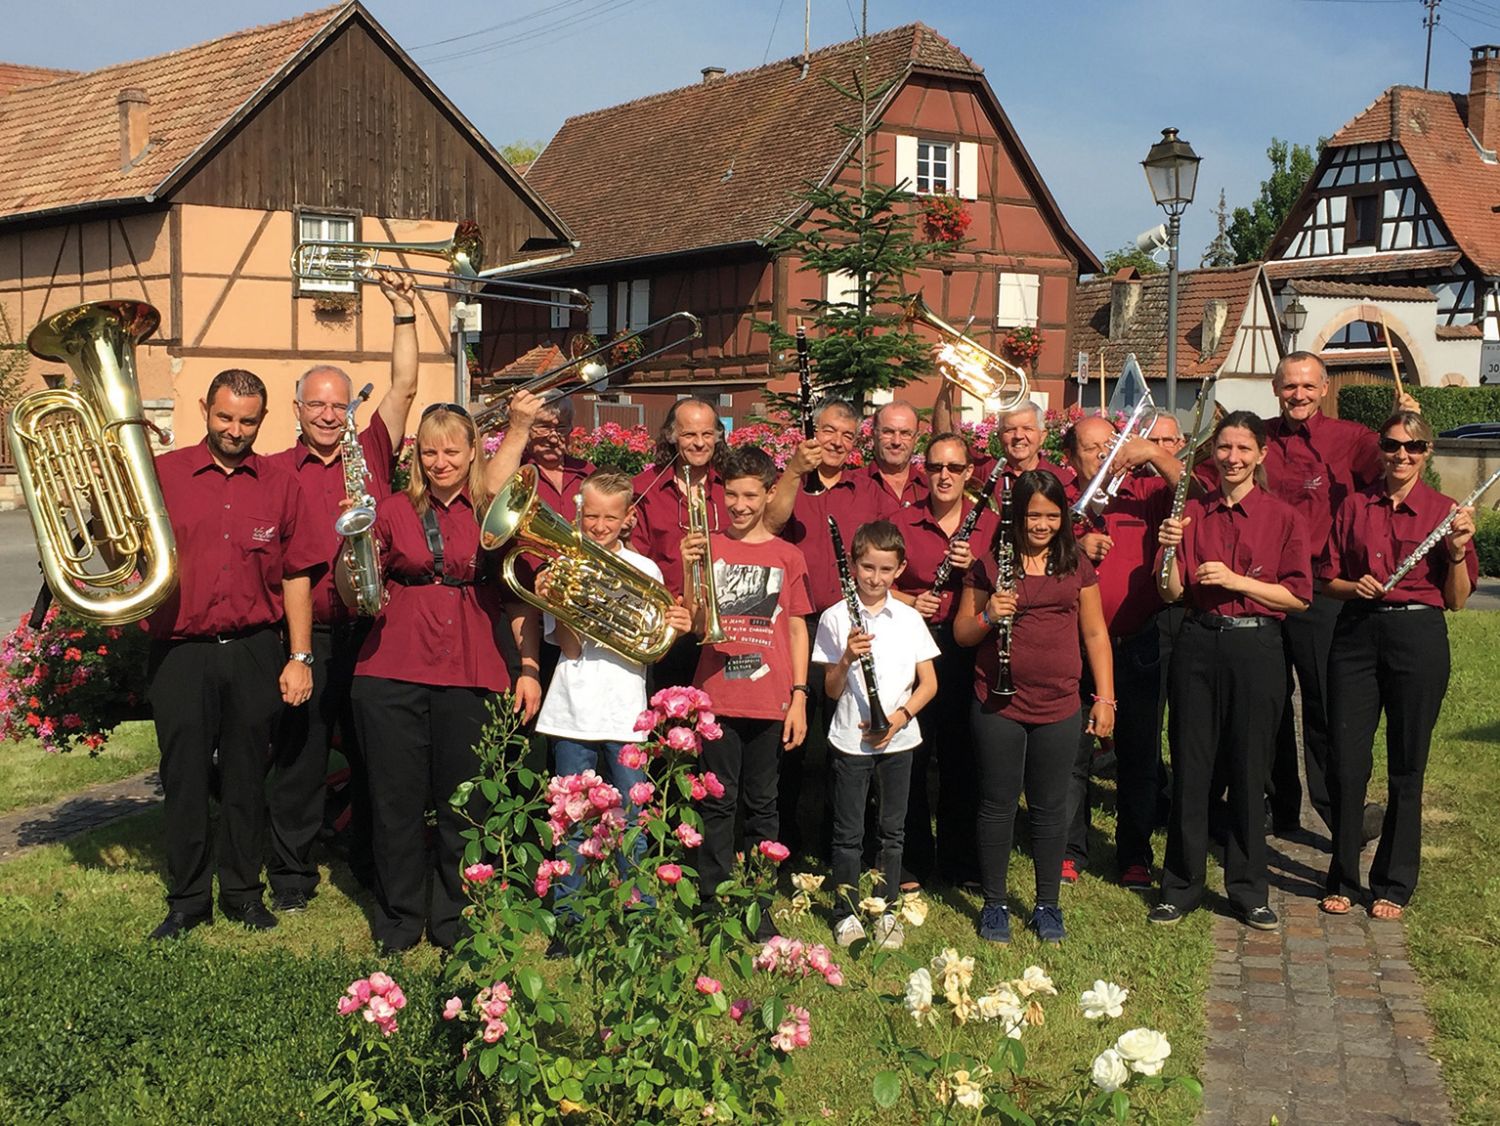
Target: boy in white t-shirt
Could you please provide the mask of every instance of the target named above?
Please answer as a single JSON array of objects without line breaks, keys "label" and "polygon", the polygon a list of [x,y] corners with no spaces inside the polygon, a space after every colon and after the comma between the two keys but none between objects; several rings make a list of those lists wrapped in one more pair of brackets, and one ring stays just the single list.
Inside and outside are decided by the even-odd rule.
[{"label": "boy in white t-shirt", "polygon": [[[645,666],[620,656],[545,613],[544,636],[560,647],[561,655],[538,717],[536,730],[552,740],[557,775],[572,775],[594,768],[622,793],[627,822],[635,817],[628,795],[632,785],[647,780],[644,770],[622,765],[618,759],[625,744],[640,741],[633,724],[647,706]],[[581,482],[578,515],[583,534],[650,578],[661,581],[662,572],[654,562],[619,543],[632,495],[631,478],[617,472],[597,471]],[[581,886],[582,859],[575,850],[581,836],[562,851],[575,870],[556,881],[558,913],[568,914],[567,898]],[[685,634],[692,630],[691,616],[679,605],[667,614],[667,624]],[[537,578],[538,589],[545,589],[546,571]],[[637,855],[646,847],[643,835],[637,839]]]},{"label": "boy in white t-shirt", "polygon": [[[822,613],[811,660],[824,664],[827,699],[837,701],[828,736],[832,768],[834,817],[832,863],[836,900],[835,938],[842,947],[867,936],[854,906],[862,857],[865,807],[872,777],[878,789],[879,868],[883,878],[872,892],[893,906],[899,896],[905,818],[912,779],[912,751],[922,740],[915,716],[935,695],[937,683],[933,660],[940,654],[923,618],[910,606],[888,595],[892,585],[905,568],[905,546],[898,528],[883,519],[859,527],[851,547],[852,578],[863,620],[852,623],[846,598]],[[891,728],[876,740],[867,735],[871,704],[859,660],[865,654],[873,657],[878,696]],[[894,913],[886,913],[875,924],[875,940],[890,948],[900,947],[905,935]]]}]

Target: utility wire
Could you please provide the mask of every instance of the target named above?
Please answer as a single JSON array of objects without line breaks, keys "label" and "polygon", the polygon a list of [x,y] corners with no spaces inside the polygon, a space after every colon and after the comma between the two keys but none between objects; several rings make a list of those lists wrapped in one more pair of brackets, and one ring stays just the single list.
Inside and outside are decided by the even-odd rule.
[{"label": "utility wire", "polygon": [[415,52],[438,46],[470,40],[491,32],[539,18],[555,16],[559,10],[588,2],[588,0],[560,0],[550,6],[485,27],[476,29],[462,34],[410,47],[408,52]]},{"label": "utility wire", "polygon": [[601,0],[591,7],[544,26],[527,30],[499,41],[476,45],[424,60],[424,65],[435,65],[498,52],[537,41],[548,39],[559,31],[596,22],[595,17],[612,15],[637,0]]},{"label": "utility wire", "polygon": [[768,61],[774,41],[774,37],[785,0],[778,0],[778,6],[771,27],[770,33],[762,61],[762,65],[765,65]]}]

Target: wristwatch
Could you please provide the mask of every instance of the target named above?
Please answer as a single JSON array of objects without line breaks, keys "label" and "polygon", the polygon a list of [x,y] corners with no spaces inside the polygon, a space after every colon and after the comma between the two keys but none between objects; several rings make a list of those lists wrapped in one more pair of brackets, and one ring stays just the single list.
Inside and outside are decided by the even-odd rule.
[{"label": "wristwatch", "polygon": [[312,652],[291,652],[289,655],[289,660],[298,662],[310,667],[314,664],[314,656]]}]

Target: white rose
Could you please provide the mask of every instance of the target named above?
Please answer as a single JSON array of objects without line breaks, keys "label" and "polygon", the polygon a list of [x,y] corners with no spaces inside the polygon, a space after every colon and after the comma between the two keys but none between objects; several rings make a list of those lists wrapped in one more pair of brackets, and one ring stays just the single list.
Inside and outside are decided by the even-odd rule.
[{"label": "white rose", "polygon": [[953,995],[967,989],[972,981],[975,960],[971,957],[961,958],[954,948],[945,948],[931,960],[931,970],[940,980],[940,986],[945,995]]},{"label": "white rose", "polygon": [[976,1110],[982,1109],[985,1103],[981,1088],[977,1082],[973,1081],[967,1071],[959,1070],[952,1076],[954,1083],[954,1101],[957,1105]]},{"label": "white rose", "polygon": [[1012,990],[1004,986],[999,986],[978,999],[977,1005],[981,1019],[987,1022],[1003,1020],[1009,1023],[1016,1023],[1022,1020],[1024,1013],[1020,1000]]},{"label": "white rose", "polygon": [[861,911],[872,917],[876,917],[886,914],[887,904],[884,898],[876,896],[869,896],[859,902],[858,906]]},{"label": "white rose", "polygon": [[822,888],[825,876],[802,872],[792,874],[791,881],[797,891],[808,894],[816,892]]},{"label": "white rose", "polygon": [[1085,1019],[1094,1020],[1103,1017],[1116,1018],[1122,1015],[1123,1005],[1128,996],[1128,991],[1111,982],[1096,980],[1092,989],[1086,990],[1081,994],[1080,1003]]},{"label": "white rose", "polygon": [[1118,1038],[1115,1049],[1122,1058],[1128,1062],[1132,1070],[1144,1075],[1153,1076],[1160,1073],[1166,1058],[1170,1055],[1171,1047],[1166,1037],[1160,1033],[1146,1028],[1137,1028],[1124,1033]]},{"label": "white rose", "polygon": [[928,970],[924,967],[916,970],[908,977],[904,998],[906,1006],[915,1021],[920,1024],[931,1016],[933,999],[933,988],[931,976]]},{"label": "white rose", "polygon": [[923,926],[930,908],[917,891],[901,895],[898,915],[902,922],[913,927]]},{"label": "white rose", "polygon": [[1023,999],[1035,993],[1042,993],[1048,995],[1056,995],[1056,989],[1052,980],[1040,967],[1034,965],[1027,968],[1020,979],[1015,983],[1017,992]]},{"label": "white rose", "polygon": [[1107,1094],[1116,1091],[1129,1081],[1130,1071],[1125,1062],[1115,1049],[1106,1049],[1095,1058],[1092,1067],[1092,1077],[1094,1084]]}]

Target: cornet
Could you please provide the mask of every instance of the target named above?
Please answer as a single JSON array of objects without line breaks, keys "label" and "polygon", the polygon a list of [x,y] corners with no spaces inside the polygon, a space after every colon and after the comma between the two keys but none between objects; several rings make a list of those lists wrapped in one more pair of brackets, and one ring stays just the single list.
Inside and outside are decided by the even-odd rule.
[{"label": "cornet", "polygon": [[1118,493],[1124,474],[1111,474],[1112,467],[1126,443],[1137,437],[1148,437],[1154,429],[1159,415],[1148,396],[1141,399],[1112,443],[1099,468],[1072,507],[1074,517],[1083,517],[1091,508],[1101,512]]}]

